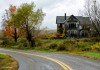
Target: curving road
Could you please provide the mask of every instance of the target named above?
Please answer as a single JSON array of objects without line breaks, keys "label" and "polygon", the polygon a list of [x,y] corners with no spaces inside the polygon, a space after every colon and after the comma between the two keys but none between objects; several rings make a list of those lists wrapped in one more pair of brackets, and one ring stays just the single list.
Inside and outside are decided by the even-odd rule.
[{"label": "curving road", "polygon": [[94,60],[87,58],[78,56],[66,55],[62,54],[46,53],[42,53],[29,51],[17,50],[12,50],[4,49],[0,48],[0,53],[5,53],[15,58],[19,63],[19,70],[100,70],[100,61]]}]

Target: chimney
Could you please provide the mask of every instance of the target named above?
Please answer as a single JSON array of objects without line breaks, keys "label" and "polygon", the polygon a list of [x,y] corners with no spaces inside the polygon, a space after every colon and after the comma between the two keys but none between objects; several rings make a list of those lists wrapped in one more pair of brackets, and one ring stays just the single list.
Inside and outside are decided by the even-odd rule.
[{"label": "chimney", "polygon": [[65,21],[66,19],[66,12],[65,14]]}]

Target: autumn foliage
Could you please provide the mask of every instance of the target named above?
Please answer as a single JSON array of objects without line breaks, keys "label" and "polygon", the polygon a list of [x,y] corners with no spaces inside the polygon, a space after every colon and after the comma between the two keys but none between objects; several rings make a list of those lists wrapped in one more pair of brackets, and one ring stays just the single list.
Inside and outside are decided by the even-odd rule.
[{"label": "autumn foliage", "polygon": [[16,6],[10,5],[9,10],[11,14],[14,14],[16,11]]},{"label": "autumn foliage", "polygon": [[5,26],[5,28],[3,30],[3,34],[7,37],[12,37],[14,32],[13,27],[11,26]]},{"label": "autumn foliage", "polygon": [[39,26],[43,19],[43,18],[45,15],[42,11],[42,9],[37,9],[36,11],[35,6],[35,5],[33,2],[30,4],[25,3],[20,6],[21,7],[16,8],[16,6],[12,5],[11,4],[8,10],[6,10],[6,14],[3,21],[3,30],[4,38],[5,36],[8,40],[10,38],[14,40],[15,43],[18,43],[20,39],[18,41],[19,36],[21,38],[23,38],[21,37],[26,38],[26,40],[27,40],[30,45],[31,43],[32,48],[35,44],[35,40],[34,40],[36,32],[35,34],[36,29],[39,27]]},{"label": "autumn foliage", "polygon": [[[13,37],[14,33],[14,26],[12,25],[8,25],[13,23],[10,21],[9,23],[8,20],[9,19],[4,19],[3,24],[3,32],[4,36],[8,37],[6,38]],[[9,13],[8,14],[10,15],[15,13],[16,11],[16,6],[10,5],[9,10],[8,9]],[[7,17],[8,17],[8,16],[7,15]]]}]

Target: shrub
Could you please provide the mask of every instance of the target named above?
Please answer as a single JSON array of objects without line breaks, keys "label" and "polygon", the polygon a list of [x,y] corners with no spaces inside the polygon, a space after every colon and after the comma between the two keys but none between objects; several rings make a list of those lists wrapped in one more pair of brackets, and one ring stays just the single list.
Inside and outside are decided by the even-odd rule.
[{"label": "shrub", "polygon": [[84,48],[88,45],[84,42],[78,42],[76,47],[79,48]]},{"label": "shrub", "polygon": [[100,42],[100,38],[98,37],[94,37],[90,38],[84,38],[80,39],[80,41],[87,42]]},{"label": "shrub", "polygon": [[23,48],[28,47],[30,46],[26,38],[20,38],[18,42],[19,44],[19,48]]},{"label": "shrub", "polygon": [[62,34],[58,32],[56,33],[55,33],[53,38],[56,39],[62,39]]},{"label": "shrub", "polygon": [[42,46],[42,40],[40,39],[35,38],[35,46]]},{"label": "shrub", "polygon": [[15,45],[15,43],[13,39],[7,39],[3,40],[1,44],[4,46],[10,46]]},{"label": "shrub", "polygon": [[80,41],[85,42],[91,42],[91,39],[89,38],[83,38],[81,39],[80,40]]},{"label": "shrub", "polygon": [[90,37],[91,41],[96,42],[100,42],[100,38],[98,37],[93,37],[95,38],[91,38]]},{"label": "shrub", "polygon": [[66,50],[66,46],[63,44],[59,44],[58,48],[57,46],[57,51],[61,51]]},{"label": "shrub", "polygon": [[48,47],[51,49],[56,49],[57,48],[57,44],[50,44]]},{"label": "shrub", "polygon": [[87,42],[79,41],[77,44],[76,48],[81,51],[90,51],[91,49],[91,45],[95,44],[91,42]]},{"label": "shrub", "polygon": [[92,46],[91,47],[92,51],[99,51],[100,53],[100,42],[97,43]]},{"label": "shrub", "polygon": [[66,47],[66,50],[71,51],[75,50],[77,45],[77,41],[75,40],[66,40],[68,41],[64,41],[63,43]]},{"label": "shrub", "polygon": [[18,43],[22,43],[27,42],[27,39],[22,37],[22,39],[21,37],[18,41]]},{"label": "shrub", "polygon": [[39,38],[44,39],[51,39],[52,38],[52,34],[48,33],[49,34],[43,34],[39,36]]},{"label": "shrub", "polygon": [[90,51],[91,49],[91,47],[85,47],[80,49],[82,49],[82,51]]},{"label": "shrub", "polygon": [[61,33],[62,34],[64,29],[59,27],[57,28],[57,32]]}]

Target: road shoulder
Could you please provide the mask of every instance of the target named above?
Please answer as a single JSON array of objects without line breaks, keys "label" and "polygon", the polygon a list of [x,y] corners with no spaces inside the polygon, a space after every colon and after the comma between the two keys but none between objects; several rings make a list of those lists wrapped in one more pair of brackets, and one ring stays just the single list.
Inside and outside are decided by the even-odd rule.
[{"label": "road shoulder", "polygon": [[0,53],[0,70],[18,70],[18,66],[19,68],[18,63],[13,57],[12,59],[12,57],[7,55],[3,53]]}]

